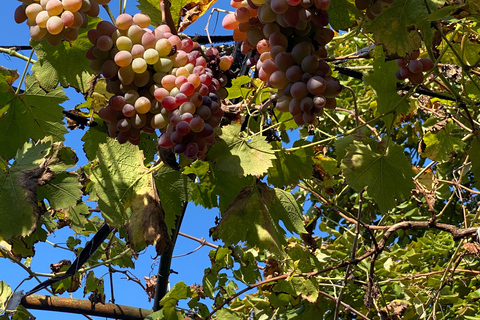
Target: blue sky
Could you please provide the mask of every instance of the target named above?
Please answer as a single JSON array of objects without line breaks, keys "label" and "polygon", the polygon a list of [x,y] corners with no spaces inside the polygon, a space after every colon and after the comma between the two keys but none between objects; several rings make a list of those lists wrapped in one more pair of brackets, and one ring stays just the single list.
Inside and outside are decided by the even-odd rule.
[{"label": "blue sky", "polygon": [[[188,285],[195,283],[201,283],[204,269],[211,264],[207,255],[211,248],[205,247],[186,257],[173,258],[172,267],[179,274],[172,274],[170,278],[172,285],[182,280]],[[2,2],[2,10],[0,14],[1,46],[11,46],[28,45],[29,39],[28,27],[24,24],[17,25],[13,19],[13,12],[20,2],[12,0]],[[209,241],[208,229],[214,225],[214,219],[218,214],[218,210],[208,210],[189,204],[181,231],[199,238],[203,237]],[[114,274],[115,299],[116,303],[145,308],[151,308],[153,304],[148,302],[147,296],[139,285],[131,281],[124,280],[124,274]],[[36,247],[36,254],[31,263],[32,270],[36,272],[50,273],[50,263],[55,263],[62,259],[72,259],[76,258],[71,252],[56,248],[46,243],[38,243]],[[6,281],[13,289],[28,277],[27,273],[18,266],[5,259],[0,259],[1,280]],[[158,265],[151,259],[156,256],[152,247],[141,254],[136,262],[134,273],[144,284],[143,276],[156,274]],[[76,150],[79,157],[78,165],[84,165],[87,161],[83,153],[81,138],[85,132],[78,129],[67,134],[65,144]],[[25,67],[25,61],[5,54],[0,54],[0,65],[12,69],[17,69],[20,75]],[[32,310],[33,315],[40,319],[63,319],[67,316],[71,319],[87,319],[80,315]],[[175,250],[174,255],[179,255],[189,252],[198,247],[197,242],[179,236]],[[204,30],[210,11],[185,31],[187,35],[205,34]],[[82,97],[71,89],[67,89],[67,95],[71,98],[62,105],[66,109],[71,109],[76,105],[83,102]],[[71,231],[65,228],[57,231],[48,238],[51,243],[64,244]],[[111,298],[110,293],[110,283],[106,268],[95,270],[96,277],[103,276],[105,283],[105,289],[107,300]],[[214,34],[228,34],[227,30],[222,30],[221,23],[224,14],[220,14],[218,21],[215,13],[210,24],[211,34],[216,22],[217,24]],[[27,280],[18,288],[28,291],[38,283],[34,280]],[[230,9],[228,0],[219,0],[212,6],[215,8]],[[128,0],[127,13],[134,14],[139,10],[134,6],[138,3],[132,0]],[[118,15],[118,0],[111,0],[111,7],[114,15]],[[80,290],[72,296],[83,299],[83,294]],[[23,50],[22,54],[28,56],[30,52]],[[79,236],[84,243],[89,239]],[[38,294],[49,294],[44,289]],[[100,17],[105,18],[104,10]]]}]

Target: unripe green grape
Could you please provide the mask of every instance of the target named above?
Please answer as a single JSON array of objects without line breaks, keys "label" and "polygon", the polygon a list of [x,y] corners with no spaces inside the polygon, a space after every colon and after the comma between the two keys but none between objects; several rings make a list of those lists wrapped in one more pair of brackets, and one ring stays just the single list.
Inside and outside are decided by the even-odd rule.
[{"label": "unripe green grape", "polygon": [[162,114],[160,113],[158,113],[154,115],[151,121],[151,126],[154,128],[158,129],[162,129],[166,127],[168,125],[169,121],[168,117],[166,117]]},{"label": "unripe green grape", "polygon": [[127,65],[127,66],[119,68],[118,73],[118,77],[122,84],[128,85],[132,83],[134,79],[135,75],[135,73],[132,68],[131,65]]},{"label": "unripe green grape", "polygon": [[170,53],[172,51],[172,47],[168,39],[159,39],[156,43],[155,48],[158,52],[160,57],[167,57]]},{"label": "unripe green grape", "polygon": [[135,58],[132,62],[132,68],[135,73],[142,73],[146,70],[148,66],[146,62],[143,58]]},{"label": "unripe green grape", "polygon": [[127,35],[132,41],[132,43],[136,44],[140,44],[143,35],[146,31],[136,25],[133,25],[128,28]]},{"label": "unripe green grape", "polygon": [[146,62],[151,65],[155,64],[159,59],[159,55],[157,50],[150,48],[145,51],[143,57]]},{"label": "unripe green grape", "polygon": [[117,48],[121,51],[123,50],[128,51],[130,51],[133,45],[131,40],[127,37],[125,36],[121,36],[117,38],[116,43]]},{"label": "unripe green grape", "polygon": [[154,67],[155,71],[159,72],[163,72],[167,73],[172,70],[173,66],[173,61],[169,58],[160,58],[154,65]]}]

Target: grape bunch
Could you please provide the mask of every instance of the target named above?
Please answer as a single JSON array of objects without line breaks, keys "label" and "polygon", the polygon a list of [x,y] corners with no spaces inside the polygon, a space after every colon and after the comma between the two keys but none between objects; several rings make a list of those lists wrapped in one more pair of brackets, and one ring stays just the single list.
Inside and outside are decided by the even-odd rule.
[{"label": "grape bunch", "polygon": [[[215,139],[213,129],[219,125],[223,112],[220,105],[221,101],[226,95],[226,90],[222,95],[221,88],[229,82],[220,76],[230,68],[233,58],[215,56],[214,50],[207,51],[205,59],[199,50],[199,45],[188,38],[182,39],[172,33],[168,26],[162,25],[154,30],[147,29],[151,21],[147,15],[139,13],[133,16],[125,13],[117,17],[115,25],[105,21],[100,22],[97,27],[88,32],[88,37],[93,45],[87,52],[87,57],[92,61],[90,67],[96,72],[103,75],[107,80],[107,90],[114,94],[107,105],[98,112],[99,116],[108,123],[109,136],[116,137],[120,143],[129,142],[136,145],[140,142],[141,132],[152,133],[158,128],[162,133],[157,143],[160,148],[171,148],[176,154],[182,154],[191,159],[203,157]],[[218,65],[219,69],[214,71],[209,66],[209,61]]]},{"label": "grape bunch", "polygon": [[355,0],[355,6],[360,10],[366,10],[366,14],[367,16],[370,20],[374,20],[376,17],[382,13],[385,5],[390,5],[395,1],[393,0]]},{"label": "grape bunch", "polygon": [[246,1],[232,0],[231,4],[237,10],[233,13],[226,15],[222,23],[224,28],[233,30],[234,39],[242,42],[241,51],[245,54],[254,50],[256,53],[249,64],[255,65],[259,78],[272,88],[278,89],[276,108],[282,112],[290,112],[298,125],[315,124],[318,116],[323,113],[324,108],[335,109],[336,105],[335,96],[341,92],[342,87],[338,80],[332,77],[332,72],[329,65],[322,59],[327,57],[326,45],[333,39],[334,33],[327,26],[329,22],[327,10],[331,0],[250,0]]},{"label": "grape bunch", "polygon": [[408,78],[413,84],[420,84],[424,81],[424,77],[423,72],[429,71],[433,69],[434,65],[433,61],[428,58],[423,58],[419,59],[420,52],[417,50],[403,59],[396,59],[396,63],[400,68],[396,73],[396,77],[400,80],[404,80]]},{"label": "grape bunch", "polygon": [[99,5],[107,5],[111,0],[21,0],[22,4],[15,11],[14,18],[17,23],[22,23],[26,21],[30,31],[30,35],[33,40],[39,41],[45,39],[52,46],[58,46],[62,40],[73,41],[77,39],[78,35],[78,29],[87,27],[88,21],[88,16],[95,17],[99,15]]}]

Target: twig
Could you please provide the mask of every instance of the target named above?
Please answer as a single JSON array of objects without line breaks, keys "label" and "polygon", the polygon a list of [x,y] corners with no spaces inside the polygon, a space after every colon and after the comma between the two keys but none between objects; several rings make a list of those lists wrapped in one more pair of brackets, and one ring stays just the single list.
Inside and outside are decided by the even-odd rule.
[{"label": "twig", "polygon": [[[21,59],[27,61],[29,61],[29,59],[30,58],[17,52],[17,50],[22,50],[17,48],[23,48],[24,51],[26,47],[27,49],[27,46],[15,47],[10,47],[10,48],[1,46],[3,47],[0,47],[0,53],[4,53]],[[35,63],[36,61],[37,60],[31,59],[30,60],[31,62]],[[32,48],[30,47],[29,47],[30,49]]]},{"label": "twig", "polygon": [[[363,189],[359,194],[358,212],[357,217],[357,222],[355,230],[355,235],[352,246],[352,251],[350,257],[351,260],[354,260],[356,255],[358,240],[360,229],[360,225],[359,221],[361,221],[361,216],[363,201]],[[350,274],[352,264],[349,264],[346,269],[342,286],[336,301],[336,305],[333,320],[337,320],[338,318],[340,308],[341,300],[347,284],[348,278]]]},{"label": "twig", "polygon": [[178,234],[184,237],[198,242],[205,245],[213,248],[216,249],[218,248],[218,246],[214,244],[207,242],[203,237],[201,238],[197,238],[193,236],[186,234],[182,232],[179,232]]},{"label": "twig", "polygon": [[164,22],[168,25],[170,29],[172,34],[177,35],[177,31],[175,21],[174,23],[171,13],[171,9],[170,11],[171,5],[170,0],[160,0],[160,6],[162,14],[163,20],[162,22]]}]

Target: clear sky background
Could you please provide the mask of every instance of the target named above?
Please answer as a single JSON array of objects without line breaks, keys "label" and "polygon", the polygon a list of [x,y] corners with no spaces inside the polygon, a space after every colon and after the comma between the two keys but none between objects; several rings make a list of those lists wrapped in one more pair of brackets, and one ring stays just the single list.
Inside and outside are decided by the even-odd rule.
[{"label": "clear sky background", "polygon": [[[179,273],[170,275],[171,285],[183,280],[187,285],[202,282],[203,270],[210,265],[208,253],[212,248],[204,247],[192,254],[184,257],[173,258],[172,269]],[[0,15],[0,46],[17,46],[29,44],[28,26],[24,23],[19,25],[13,20],[14,10],[21,3],[14,0],[3,0]],[[217,210],[206,210],[201,207],[197,207],[190,203],[180,231],[199,238],[203,237],[211,242],[208,233],[209,228],[213,226],[215,217],[219,214]],[[132,281],[125,280],[123,274],[114,274],[115,303],[144,308],[152,308],[152,303],[148,301],[147,295],[140,286]],[[35,246],[36,254],[31,263],[32,270],[36,272],[50,273],[50,264],[65,259],[75,260],[74,254],[68,251],[56,248],[46,243],[39,243]],[[6,281],[13,289],[28,277],[27,273],[17,265],[13,264],[9,260],[0,258],[0,280]],[[145,283],[143,276],[149,276],[157,273],[159,260],[153,260],[156,254],[152,247],[139,256],[133,273]],[[77,129],[67,134],[65,144],[75,149],[79,158],[78,167],[87,163],[82,147],[81,137],[85,134],[83,130]],[[86,319],[85,316],[47,311],[31,310],[32,314],[39,319]],[[0,54],[0,65],[12,69],[17,69],[20,75],[27,64],[23,60],[4,54]],[[179,236],[175,249],[174,256],[187,253],[198,247],[199,243]],[[189,35],[206,35],[204,30],[210,10],[184,32]],[[222,29],[221,22],[225,14],[221,13],[217,21],[217,13],[214,13],[210,23],[210,34],[229,34],[229,31]],[[83,102],[83,98],[72,89],[67,89],[66,93],[70,99],[63,104],[64,108],[68,110]],[[72,234],[70,229],[64,228],[49,236],[48,240],[57,244],[65,244],[66,238]],[[103,276],[107,301],[111,299],[110,290],[110,283],[106,268],[94,269],[96,277]],[[18,289],[28,291],[36,285],[37,281],[33,279],[24,282]],[[127,13],[132,14],[139,12],[136,7],[137,1],[127,0]],[[211,7],[231,10],[228,0],[219,0]],[[118,0],[111,0],[111,8],[114,15],[118,15]],[[72,297],[83,298],[83,289],[79,289]],[[82,246],[90,239],[82,236],[75,236],[82,240]],[[100,17],[107,19],[103,8]],[[22,54],[28,56],[31,52],[23,50]],[[47,290],[42,290],[37,294],[48,294]],[[63,296],[69,296],[66,292]]]}]

